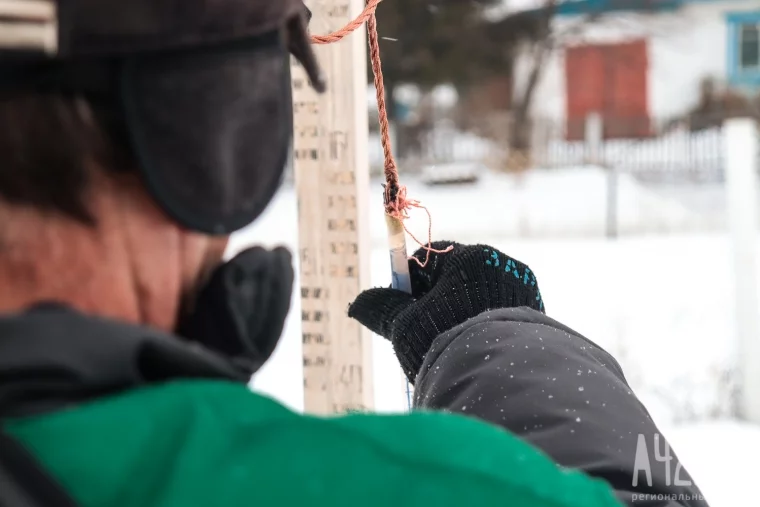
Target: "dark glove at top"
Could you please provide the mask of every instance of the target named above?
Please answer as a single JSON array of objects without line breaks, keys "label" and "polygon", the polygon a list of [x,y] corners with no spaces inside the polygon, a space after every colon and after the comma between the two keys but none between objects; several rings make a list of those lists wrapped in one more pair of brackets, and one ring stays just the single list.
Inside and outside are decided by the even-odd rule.
[{"label": "dark glove at top", "polygon": [[[432,248],[442,251],[452,244],[453,250],[443,254],[431,253],[429,262],[423,269],[412,259],[409,264],[413,291],[411,295],[394,289],[376,288],[362,292],[349,307],[349,315],[374,332],[390,340],[401,365],[408,379],[413,382],[434,339],[440,334],[488,310],[502,308],[527,306],[544,313],[544,307],[535,276],[528,266],[486,245],[464,245],[444,241],[433,243]],[[427,251],[420,249],[414,255],[423,262]]]}]

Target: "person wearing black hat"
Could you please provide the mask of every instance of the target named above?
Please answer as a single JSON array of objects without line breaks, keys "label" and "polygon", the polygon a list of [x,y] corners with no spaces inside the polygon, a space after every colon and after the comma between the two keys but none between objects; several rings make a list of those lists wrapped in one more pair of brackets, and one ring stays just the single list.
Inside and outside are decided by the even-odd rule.
[{"label": "person wearing black hat", "polygon": [[222,263],[228,235],[255,220],[273,197],[282,178],[292,131],[289,56],[299,59],[317,91],[326,87],[309,44],[306,10],[300,0],[7,0],[0,2],[0,364],[0,506],[139,506],[288,505],[606,507],[626,504],[702,506],[701,495],[668,449],[645,410],[630,390],[615,359],[576,332],[547,317],[535,275],[526,265],[488,246],[445,242],[454,249],[434,256],[424,269],[411,262],[413,295],[379,287],[364,292],[349,306],[348,315],[391,341],[406,375],[415,385],[415,414],[393,416],[357,415],[322,419],[293,413],[275,401],[249,391],[245,384],[276,348],[288,309],[294,279],[288,250],[251,248]]}]

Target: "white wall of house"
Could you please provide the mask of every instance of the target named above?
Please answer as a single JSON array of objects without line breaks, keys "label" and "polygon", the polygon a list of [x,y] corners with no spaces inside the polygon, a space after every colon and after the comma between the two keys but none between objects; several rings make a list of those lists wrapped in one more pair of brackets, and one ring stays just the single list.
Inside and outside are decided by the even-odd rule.
[{"label": "white wall of house", "polygon": [[[569,46],[584,44],[621,42],[644,37],[648,39],[648,95],[650,114],[654,119],[665,119],[682,114],[698,103],[701,80],[707,76],[723,83],[727,75],[727,27],[724,13],[752,9],[756,4],[752,1],[737,1],[702,2],[689,4],[674,12],[655,14],[609,13],[595,22],[584,22],[578,17],[559,17],[554,20],[554,31],[560,34],[564,44]],[[553,50],[547,61],[532,104],[531,112],[534,116],[562,121],[565,117],[565,72],[564,49]],[[515,70],[516,82],[515,92],[520,93],[532,68],[533,58],[523,50],[517,60]]]}]

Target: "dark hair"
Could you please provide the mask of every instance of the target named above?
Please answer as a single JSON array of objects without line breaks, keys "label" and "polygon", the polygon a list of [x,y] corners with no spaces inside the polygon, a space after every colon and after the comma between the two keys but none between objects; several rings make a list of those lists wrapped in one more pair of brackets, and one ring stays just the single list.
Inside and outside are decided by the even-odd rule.
[{"label": "dark hair", "polygon": [[108,169],[122,167],[127,163],[124,147],[114,142],[103,121],[104,117],[91,101],[77,95],[46,92],[11,92],[0,95],[0,198],[11,204],[29,206],[44,212],[60,213],[92,226],[95,222],[86,203],[93,163]]}]

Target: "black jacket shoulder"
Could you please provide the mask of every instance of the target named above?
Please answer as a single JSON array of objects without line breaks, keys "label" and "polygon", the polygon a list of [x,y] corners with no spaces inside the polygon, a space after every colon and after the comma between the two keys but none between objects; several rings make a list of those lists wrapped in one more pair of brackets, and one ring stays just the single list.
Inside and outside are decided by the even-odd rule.
[{"label": "black jacket shoulder", "polygon": [[486,312],[439,336],[426,357],[415,383],[415,407],[421,409],[440,409],[470,415],[499,425],[541,449],[562,466],[582,470],[611,484],[622,501],[634,507],[663,506],[707,507],[703,497],[642,404],[628,385],[620,365],[603,349],[571,329],[530,308],[511,308]]}]

